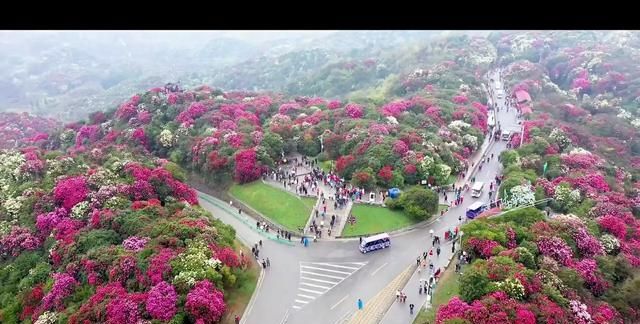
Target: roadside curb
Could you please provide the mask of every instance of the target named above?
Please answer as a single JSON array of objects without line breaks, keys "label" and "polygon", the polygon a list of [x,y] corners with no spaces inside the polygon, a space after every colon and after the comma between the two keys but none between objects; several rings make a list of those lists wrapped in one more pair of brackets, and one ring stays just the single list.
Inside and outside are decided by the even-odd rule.
[{"label": "roadside curb", "polygon": [[[247,317],[250,313],[260,291],[260,290],[263,280],[265,274],[265,270],[261,267],[260,275],[257,282],[256,287],[248,304],[244,311],[240,321],[240,324],[242,324],[246,323],[246,319]],[[258,266],[260,266],[259,263]]]}]

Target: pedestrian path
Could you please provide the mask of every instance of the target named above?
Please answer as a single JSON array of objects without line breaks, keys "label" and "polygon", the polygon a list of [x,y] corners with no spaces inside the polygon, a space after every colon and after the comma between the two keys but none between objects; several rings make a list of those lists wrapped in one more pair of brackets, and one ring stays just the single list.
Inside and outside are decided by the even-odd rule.
[{"label": "pedestrian path", "polygon": [[367,262],[300,262],[300,275],[298,289],[292,308],[298,310],[320,297],[349,277],[367,264]]}]

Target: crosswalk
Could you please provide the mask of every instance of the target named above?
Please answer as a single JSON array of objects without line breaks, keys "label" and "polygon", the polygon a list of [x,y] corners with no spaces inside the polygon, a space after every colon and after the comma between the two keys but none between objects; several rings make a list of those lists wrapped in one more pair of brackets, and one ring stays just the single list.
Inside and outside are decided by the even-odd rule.
[{"label": "crosswalk", "polygon": [[367,264],[366,262],[300,262],[300,277],[298,290],[292,307],[298,310],[323,295],[346,279]]}]

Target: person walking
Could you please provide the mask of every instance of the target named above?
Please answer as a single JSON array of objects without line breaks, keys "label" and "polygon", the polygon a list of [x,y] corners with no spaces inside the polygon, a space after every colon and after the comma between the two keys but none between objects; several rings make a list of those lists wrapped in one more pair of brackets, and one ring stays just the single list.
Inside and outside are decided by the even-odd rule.
[{"label": "person walking", "polygon": [[267,267],[270,267],[270,262],[269,258],[266,258],[266,261]]},{"label": "person walking", "polygon": [[263,269],[266,269],[267,265],[266,266],[266,262],[263,258],[262,260],[262,263]]},{"label": "person walking", "polygon": [[235,317],[235,324],[239,324],[240,322],[240,317],[241,316],[237,315]]},{"label": "person walking", "polygon": [[401,294],[399,290],[397,290],[396,293],[396,301],[399,301],[400,299]]},{"label": "person walking", "polygon": [[410,312],[410,314],[413,314],[414,306],[414,305],[412,302],[409,306]]},{"label": "person walking", "polygon": [[439,256],[441,252],[441,250],[439,246],[436,251],[437,251],[437,255],[439,258]]},{"label": "person walking", "polygon": [[416,265],[419,266],[420,264],[420,256],[418,256],[416,260]]},{"label": "person walking", "polygon": [[360,299],[357,300],[357,305],[359,310],[362,310],[364,305],[362,300]]},{"label": "person walking", "polygon": [[259,244],[261,248],[262,246],[262,240],[259,240]]}]

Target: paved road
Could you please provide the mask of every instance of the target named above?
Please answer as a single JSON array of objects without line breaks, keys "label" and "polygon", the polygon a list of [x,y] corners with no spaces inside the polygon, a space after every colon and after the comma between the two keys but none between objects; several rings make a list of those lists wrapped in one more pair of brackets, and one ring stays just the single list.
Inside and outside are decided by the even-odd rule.
[{"label": "paved road", "polygon": [[[407,296],[407,303],[395,303],[389,310],[381,322],[384,324],[401,324],[412,323],[421,307],[428,300],[425,294],[419,294],[419,283],[421,279],[429,279],[430,275],[428,265],[426,271],[416,272],[406,285],[404,292]],[[464,202],[462,206],[456,207],[448,213],[455,217],[455,222],[450,219],[444,220],[440,226],[436,226],[436,236],[447,226],[457,226],[451,224],[456,222],[459,215],[466,219],[465,214],[466,208],[471,204],[477,201],[481,201],[485,202],[489,201],[488,190],[489,183],[494,180],[495,176],[502,171],[502,166],[497,160],[498,155],[506,149],[506,141],[496,141],[487,152],[488,157],[494,153],[494,158],[484,164],[481,170],[476,173],[476,181],[481,181],[485,183],[486,188],[480,198],[472,198],[467,192],[464,196]],[[511,109],[507,112],[504,104],[504,100],[493,98],[500,108],[500,112],[496,112],[497,119],[501,124],[503,129],[507,129],[519,131],[516,116],[516,109]],[[444,269],[449,257],[453,255],[451,248],[451,242],[447,244],[443,244],[441,248],[442,254],[438,257],[433,258],[434,267]],[[409,306],[412,302],[415,306],[414,313],[410,315]],[[454,267],[456,262],[455,258],[451,261]],[[497,75],[493,75],[494,80],[499,80]],[[460,249],[459,244],[456,244],[456,251]],[[495,195],[491,198],[495,199]],[[438,289],[436,285],[435,290]]]},{"label": "paved road", "polygon": [[[414,230],[398,234],[392,238],[392,247],[364,255],[358,251],[358,240],[340,240],[312,243],[306,248],[297,242],[291,246],[279,243],[265,238],[265,234],[258,231],[229,208],[224,208],[226,203],[199,192],[201,205],[215,216],[234,227],[240,240],[250,244],[263,240],[260,258],[269,257],[272,266],[265,270],[264,280],[255,297],[255,301],[243,319],[243,323],[296,323],[313,324],[340,323],[357,309],[356,300],[360,297],[365,303],[381,290],[411,263],[415,263],[416,257],[431,248],[430,229],[434,230],[436,234],[444,238],[444,232],[459,225],[458,216],[463,216],[467,207],[475,201],[488,201],[488,187],[480,198],[472,198],[466,194],[462,205],[454,208],[430,224],[426,224]],[[506,148],[506,142],[500,141],[493,144],[490,150],[494,153],[494,158],[483,166],[476,176],[476,180],[488,183],[502,170],[497,160],[498,154]],[[503,108],[504,100],[493,100],[502,106],[497,118],[503,128],[519,129],[514,108],[508,112]],[[406,316],[390,323],[410,323],[408,304],[412,302],[409,298],[406,305]],[[408,287],[417,296],[417,285]]]}]

